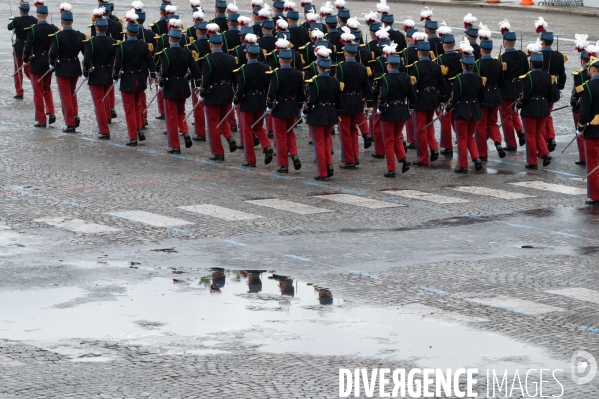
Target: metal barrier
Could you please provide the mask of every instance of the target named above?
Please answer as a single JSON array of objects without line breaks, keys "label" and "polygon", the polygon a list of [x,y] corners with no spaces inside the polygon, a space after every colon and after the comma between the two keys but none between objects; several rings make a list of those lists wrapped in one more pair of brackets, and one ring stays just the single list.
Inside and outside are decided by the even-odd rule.
[{"label": "metal barrier", "polygon": [[540,6],[559,7],[583,7],[584,5],[584,1],[580,0],[545,0],[547,1],[542,1],[538,2],[539,7]]}]

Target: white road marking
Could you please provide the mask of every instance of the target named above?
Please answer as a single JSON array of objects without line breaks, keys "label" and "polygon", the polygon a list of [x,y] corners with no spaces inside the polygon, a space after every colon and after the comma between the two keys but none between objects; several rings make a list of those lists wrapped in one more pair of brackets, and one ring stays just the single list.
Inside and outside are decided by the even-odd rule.
[{"label": "white road marking", "polygon": [[193,224],[192,222],[188,222],[184,220],[168,217],[144,211],[134,210],[128,210],[130,211],[116,212],[108,213],[111,215],[127,219],[157,227],[167,227],[189,225]]},{"label": "white road marking", "polygon": [[548,183],[541,181],[525,181],[527,182],[509,183],[516,186],[541,190],[554,192],[571,195],[587,195],[587,190],[585,189],[556,184]]},{"label": "white road marking", "polygon": [[594,290],[584,288],[576,287],[568,288],[554,290],[550,290],[546,291],[547,293],[564,296],[578,300],[583,301],[590,302],[595,304],[599,304],[599,292]]},{"label": "white road marking", "polygon": [[414,303],[398,307],[397,311],[402,314],[411,314],[427,318],[444,321],[457,324],[462,324],[474,322],[488,322],[490,319],[472,316],[467,316],[460,313],[445,310],[418,303]]},{"label": "white road marking", "polygon": [[262,218],[262,216],[252,214],[211,204],[201,204],[199,205],[183,206],[178,208],[180,209],[205,215],[229,221],[235,221],[250,220],[260,218]]},{"label": "white road marking", "polygon": [[263,200],[251,200],[246,202],[253,204],[272,208],[276,209],[290,212],[304,215],[331,212],[333,211],[325,208],[316,207],[299,203],[278,199],[265,199]]},{"label": "white road marking", "polygon": [[415,190],[399,190],[395,191],[383,191],[386,193],[391,195],[425,201],[437,203],[441,204],[462,203],[466,203],[471,201],[463,199],[445,196],[423,192]]},{"label": "white road marking", "polygon": [[462,186],[460,187],[453,187],[454,190],[471,194],[486,196],[509,200],[514,199],[532,198],[536,198],[536,196],[525,194],[490,188],[477,186]]},{"label": "white road marking", "polygon": [[511,297],[505,296],[496,296],[498,297],[484,298],[465,298],[469,301],[488,306],[490,306],[528,315],[538,315],[553,312],[562,312],[564,309],[557,307]]},{"label": "white road marking", "polygon": [[374,209],[396,207],[407,206],[400,204],[378,200],[347,194],[332,194],[330,195],[318,195],[314,197],[338,202],[350,205],[365,207],[370,209]]},{"label": "white road marking", "polygon": [[67,217],[55,217],[53,218],[45,218],[37,219],[34,221],[45,223],[49,225],[68,230],[77,233],[93,234],[119,231],[119,229],[112,227],[98,224],[79,219]]}]

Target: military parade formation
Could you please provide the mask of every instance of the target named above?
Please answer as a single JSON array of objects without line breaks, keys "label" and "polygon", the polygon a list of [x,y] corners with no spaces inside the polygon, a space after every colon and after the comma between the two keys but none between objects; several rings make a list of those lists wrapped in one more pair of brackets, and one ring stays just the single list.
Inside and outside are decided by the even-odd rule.
[{"label": "military parade formation", "polygon": [[[274,0],[270,6],[262,0],[251,0],[251,17],[241,15],[237,4],[219,0],[214,3],[214,18],[207,18],[199,0],[191,0],[190,26],[186,28],[171,0],[161,2],[159,19],[145,27],[145,5],[135,0],[122,19],[116,18],[111,0],[101,0],[93,11],[89,34],[73,30],[73,7],[67,3],[60,4],[60,28],[48,22],[49,9],[43,0],[35,0],[35,18],[27,1],[19,3],[20,16],[12,17],[7,29],[13,33],[15,99],[23,99],[24,78],[32,81],[35,125],[38,129],[57,122],[50,79],[55,74],[66,133],[76,133],[79,126],[78,91],[84,83],[89,87],[98,129],[98,139],[109,140],[112,120],[117,117],[114,91],[120,90],[130,147],[145,141],[149,110],[155,102],[159,120],[165,120],[168,152],[175,155],[197,142],[208,142],[212,161],[225,161],[222,134],[230,152],[244,149],[244,167],[257,167],[255,146],[261,148],[265,165],[275,160],[278,173],[289,173],[290,163],[296,171],[302,167],[294,130],[301,123],[307,124],[314,153],[316,180],[327,180],[334,175],[333,134],[339,132],[341,169],[355,169],[360,163],[360,135],[364,149],[374,147],[371,157],[386,159],[385,177],[395,178],[398,163],[403,174],[412,166],[427,167],[441,156],[452,158],[457,148],[457,173],[468,173],[468,154],[477,172],[488,159],[488,139],[501,159],[525,145],[527,170],[550,165],[556,145],[552,113],[566,83],[566,56],[553,49],[554,36],[541,16],[533,25],[539,38],[524,51],[516,49],[517,36],[507,20],[500,22],[501,46],[499,57],[491,57],[494,46],[491,30],[470,13],[463,18],[463,40],[444,22],[438,23],[429,7],[420,12],[421,30],[412,18],[399,23],[403,29],[394,29],[395,19],[386,0],[376,4],[377,11],[364,14],[365,29],[342,0],[317,6],[306,0],[300,2]],[[589,44],[587,35],[576,35],[575,47],[580,53],[581,69],[573,73],[574,85],[570,101],[579,156],[576,164],[587,167],[589,204],[599,205],[599,46]],[[435,122],[440,121],[440,142],[436,140]],[[416,159],[410,163],[406,152],[415,149]],[[192,109],[186,109],[186,100],[191,97]]]}]

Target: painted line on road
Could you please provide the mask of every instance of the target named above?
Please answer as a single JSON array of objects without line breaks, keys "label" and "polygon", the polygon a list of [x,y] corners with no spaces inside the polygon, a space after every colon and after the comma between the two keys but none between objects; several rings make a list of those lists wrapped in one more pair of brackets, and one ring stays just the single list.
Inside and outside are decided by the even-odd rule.
[{"label": "painted line on road", "polygon": [[13,124],[12,122],[0,121],[0,124],[7,125],[13,125]]},{"label": "painted line on road", "polygon": [[60,136],[66,136],[69,134],[61,132],[57,131],[53,131],[50,133]]},{"label": "painted line on road", "polygon": [[442,204],[461,203],[467,203],[471,201],[465,199],[433,194],[416,190],[394,190],[392,191],[382,191],[385,193],[396,196],[436,203]]},{"label": "painted line on road", "polygon": [[459,187],[453,187],[452,189],[457,191],[464,192],[470,194],[480,195],[509,200],[516,199],[532,198],[536,198],[535,196],[502,190],[478,186],[463,186]]},{"label": "painted line on road", "polygon": [[183,210],[213,217],[228,221],[236,221],[251,220],[259,218],[262,218],[262,216],[257,215],[236,210],[211,204],[201,204],[197,205],[183,206],[177,208]]},{"label": "painted line on road", "polygon": [[528,226],[519,224],[509,223],[506,222],[505,224],[512,227],[525,228],[529,229],[533,229],[533,227],[532,226]]},{"label": "painted line on road", "polygon": [[595,304],[599,304],[599,292],[594,290],[589,289],[580,287],[572,287],[568,288],[564,288],[555,290],[549,290],[545,292],[550,294],[564,296],[573,299],[586,302],[590,302]]},{"label": "painted line on road", "polygon": [[548,183],[541,181],[523,181],[525,182],[509,183],[510,184],[516,186],[547,191],[571,195],[586,195],[588,190],[575,187],[573,187],[557,184]]},{"label": "painted line on road", "polygon": [[308,258],[298,256],[290,254],[286,254],[285,256],[291,258],[306,262],[310,262],[312,261]]},{"label": "painted line on road", "polygon": [[332,210],[303,204],[285,200],[277,199],[265,199],[263,200],[251,200],[246,202],[256,205],[268,207],[284,211],[305,215],[322,213],[333,212]]},{"label": "painted line on road", "polygon": [[138,152],[139,151],[147,153],[153,153],[151,154],[157,153],[157,151],[148,149],[138,148]]},{"label": "painted line on road", "polygon": [[555,312],[563,312],[565,309],[549,305],[547,305],[535,302],[507,296],[498,296],[496,297],[470,298],[464,298],[468,301],[487,306],[513,311],[529,315],[538,315]]},{"label": "painted line on road", "polygon": [[565,236],[575,238],[583,238],[580,236],[563,232],[561,232],[557,231],[559,232],[554,232],[554,234],[562,235]]},{"label": "painted line on road", "polygon": [[110,142],[109,145],[121,148],[126,148],[126,146],[121,144]]},{"label": "painted line on road", "polygon": [[587,326],[579,326],[579,329],[592,332],[597,333],[599,334],[599,328],[595,328]]},{"label": "painted line on road", "polygon": [[512,312],[520,314],[525,314],[525,312],[521,310],[515,308],[503,306],[497,306],[497,308]]},{"label": "painted line on road", "polygon": [[462,216],[469,218],[483,221],[487,221],[490,219],[486,218],[472,215],[465,214]]},{"label": "painted line on road", "polygon": [[93,142],[97,141],[96,139],[84,137],[80,137],[81,140],[91,141]]},{"label": "painted line on road", "polygon": [[221,164],[219,163],[206,160],[205,160],[201,161],[201,162],[208,165],[217,166],[221,166]]},{"label": "painted line on road", "polygon": [[377,275],[371,274],[366,272],[358,271],[354,271],[356,270],[352,271],[351,272],[351,273],[367,277],[373,278],[377,278]]},{"label": "painted line on road", "polygon": [[194,223],[183,220],[169,217],[144,211],[136,210],[129,210],[131,211],[114,212],[108,213],[111,215],[131,220],[156,227],[167,227],[165,228],[176,226],[190,225]]},{"label": "painted line on road", "polygon": [[24,195],[32,196],[33,194],[30,192],[18,189],[16,190],[12,190],[16,193]]},{"label": "painted line on road", "polygon": [[73,202],[65,200],[63,200],[63,203],[68,205],[75,206],[79,207],[80,205],[80,204]]},{"label": "painted line on road", "polygon": [[45,218],[37,219],[34,221],[44,223],[56,227],[65,229],[77,233],[91,234],[113,232],[119,231],[119,229],[112,227],[98,224],[79,219],[67,217],[56,217],[52,218]]},{"label": "painted line on road", "polygon": [[441,295],[450,295],[450,293],[449,292],[433,288],[427,287],[421,287],[422,290],[429,292],[435,293]]},{"label": "painted line on road", "polygon": [[550,172],[562,175],[573,177],[581,177],[580,175],[569,173],[563,172],[547,169],[541,169],[547,172]]},{"label": "painted line on road", "polygon": [[443,209],[430,206],[422,206],[422,208],[423,208],[439,212],[445,212],[445,210]]},{"label": "painted line on road", "polygon": [[244,247],[249,245],[243,243],[232,240],[229,240],[227,239],[222,241],[235,245],[239,246],[243,246]]},{"label": "painted line on road", "polygon": [[178,232],[183,233],[188,233],[188,231],[186,230],[180,229],[175,227],[169,226],[166,228],[169,230]]},{"label": "painted line on road", "polygon": [[240,171],[247,172],[252,172],[254,171],[246,168],[240,167],[238,167],[235,169]]},{"label": "painted line on road", "polygon": [[187,160],[188,158],[185,156],[177,154],[169,154],[172,158],[181,159]]},{"label": "painted line on road", "polygon": [[271,177],[277,178],[280,179],[290,180],[290,177],[286,176],[284,176],[276,174],[269,173],[268,175]]},{"label": "painted line on road", "polygon": [[349,205],[359,206],[371,209],[375,209],[397,207],[401,207],[406,205],[399,204],[378,200],[346,194],[331,194],[329,195],[318,195],[313,197],[328,200],[343,203]]},{"label": "painted line on road", "polygon": [[384,197],[382,198],[381,199],[381,200],[394,203],[399,204],[403,204],[402,201],[390,198]]},{"label": "painted line on road", "polygon": [[325,187],[325,185],[318,183],[310,181],[305,181],[304,184],[310,185],[318,187]]},{"label": "painted line on road", "polygon": [[359,195],[364,195],[364,193],[356,190],[344,188],[342,188],[341,191],[343,191],[345,193]]}]

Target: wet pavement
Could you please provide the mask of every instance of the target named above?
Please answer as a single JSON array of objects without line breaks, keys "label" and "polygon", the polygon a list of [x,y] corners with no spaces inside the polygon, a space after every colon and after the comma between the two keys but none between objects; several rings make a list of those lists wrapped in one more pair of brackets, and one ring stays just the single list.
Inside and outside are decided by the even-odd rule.
[{"label": "wet pavement", "polygon": [[[482,172],[459,176],[452,172],[457,158],[442,158],[426,169],[415,168],[395,179],[384,179],[385,162],[370,157],[372,150],[362,150],[359,170],[337,170],[331,182],[313,182],[312,150],[304,127],[297,130],[302,170],[281,177],[272,165],[241,169],[242,153],[228,154],[224,164],[209,162],[207,143],[196,143],[180,157],[167,156],[162,122],[151,118],[143,147],[123,148],[126,134],[119,95],[110,143],[97,141],[89,94],[83,88],[79,97],[82,125],[77,135],[64,135],[59,127],[32,129],[31,89],[26,84],[24,101],[12,100],[9,42],[0,43],[3,86],[0,104],[0,399],[43,398],[231,398],[338,398],[339,368],[479,368],[476,393],[486,396],[486,370],[524,374],[528,369],[562,369],[563,398],[598,398],[599,380],[578,386],[570,375],[572,354],[581,349],[599,357],[599,210],[585,206],[584,169],[574,164],[577,157],[575,146],[560,154],[573,135],[570,110],[556,113],[557,149],[550,168],[527,172],[523,148],[501,160],[492,152]],[[457,27],[469,10],[493,29],[506,17],[514,29],[524,33],[523,46],[533,39],[535,13],[454,6],[434,6],[435,17]],[[560,50],[568,54],[567,73],[579,68],[571,40],[575,33],[591,32],[590,18],[546,14],[550,27],[561,37]],[[391,4],[396,20],[419,15],[420,4]],[[74,2],[77,29],[88,23],[90,4]],[[356,14],[375,8],[370,2],[347,2]],[[572,83],[570,76],[560,104],[567,102]],[[338,136],[334,137],[337,164],[339,156]],[[159,6],[154,0],[145,5],[152,11]],[[122,15],[126,5],[117,5],[117,14]],[[554,383],[549,394],[560,394]]]}]

